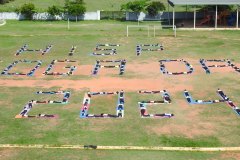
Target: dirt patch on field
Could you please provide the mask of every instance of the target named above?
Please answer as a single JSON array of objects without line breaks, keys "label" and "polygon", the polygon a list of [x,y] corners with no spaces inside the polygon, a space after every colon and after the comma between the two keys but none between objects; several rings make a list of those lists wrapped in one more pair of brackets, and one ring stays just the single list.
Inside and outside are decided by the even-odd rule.
[{"label": "dirt patch on field", "polygon": [[11,157],[15,157],[17,154],[16,150],[10,149],[0,149],[0,159],[11,159]]},{"label": "dirt patch on field", "polygon": [[158,75],[162,74],[160,72],[160,66],[159,62],[154,61],[152,62],[143,62],[139,64],[140,63],[135,63],[127,64],[126,69],[127,67],[127,71],[132,72],[134,72],[139,75],[145,75],[147,77],[154,75],[156,75],[154,76]]},{"label": "dirt patch on field", "polygon": [[147,129],[150,135],[153,131],[153,133],[159,135],[181,135],[189,138],[193,138],[196,136],[209,136],[213,134],[214,134],[214,129],[215,129],[214,125],[209,122],[197,122],[197,125],[194,123],[190,125],[191,124],[176,124],[170,123],[166,125],[161,126],[163,125],[147,126],[146,129],[146,131]]},{"label": "dirt patch on field", "polygon": [[164,62],[165,67],[167,71],[172,72],[186,72],[187,70],[187,68],[184,62]]},{"label": "dirt patch on field", "polygon": [[120,69],[118,68],[100,68],[98,72],[99,77],[100,76],[113,75],[118,75],[120,73]]},{"label": "dirt patch on field", "polygon": [[80,67],[79,65],[74,73],[74,75],[89,75],[90,76],[93,69],[94,65],[81,65]]},{"label": "dirt patch on field", "polygon": [[240,158],[240,153],[234,152],[225,152],[221,154],[221,157],[224,159],[228,159],[239,160]]},{"label": "dirt patch on field", "polygon": [[150,79],[128,79],[130,80],[117,78],[112,77],[110,78],[101,77],[101,78],[89,80],[51,80],[47,81],[41,80],[0,80],[0,84],[1,86],[14,87],[34,87],[39,86],[37,87],[49,88],[57,86],[61,86],[61,89],[65,89],[69,88],[77,90],[80,90],[84,88],[88,88],[93,91],[97,90],[99,91],[104,90],[108,91],[109,90],[116,90],[135,91],[144,89],[153,90],[166,89],[172,92],[181,91],[182,91],[187,88],[192,89],[190,85],[184,84],[178,85],[173,87],[174,84],[169,83],[163,79],[162,78]]}]

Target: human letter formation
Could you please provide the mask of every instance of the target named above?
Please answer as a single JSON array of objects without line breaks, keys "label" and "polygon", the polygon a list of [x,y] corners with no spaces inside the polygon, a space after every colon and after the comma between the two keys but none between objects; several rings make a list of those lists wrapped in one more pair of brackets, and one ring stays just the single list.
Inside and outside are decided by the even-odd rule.
[{"label": "human letter formation", "polygon": [[222,98],[220,100],[216,99],[218,100],[197,100],[193,99],[189,92],[186,90],[184,91],[184,95],[186,99],[189,104],[210,104],[217,103],[226,102],[237,115],[240,116],[240,109],[228,98],[222,90],[218,89],[217,91],[218,95]]},{"label": "human letter formation", "polygon": [[36,115],[28,115],[31,109],[37,105],[44,104],[67,104],[69,100],[70,96],[70,92],[68,91],[49,91],[47,92],[43,91],[39,91],[35,93],[39,95],[63,95],[63,99],[61,101],[51,100],[46,100],[42,101],[36,100],[31,100],[25,105],[23,109],[19,114],[14,117],[17,118],[56,118],[57,116],[58,115],[50,114],[40,113]]},{"label": "human letter formation", "polygon": [[[92,75],[97,75],[101,67],[102,68],[119,68],[119,75],[123,75],[125,71],[126,60],[97,60],[92,72]],[[108,63],[106,64],[113,63],[115,64],[116,63],[119,65],[105,65],[102,63]]]},{"label": "human letter formation", "polygon": [[[80,118],[123,118],[125,115],[125,100],[124,91],[119,91],[115,92],[89,92],[85,94],[82,105],[80,111]],[[168,105],[172,102],[171,98],[169,94],[166,90],[161,90],[159,91],[140,91],[137,93],[142,94],[158,95],[163,99],[155,100],[143,100],[138,102],[138,107],[140,111],[140,118],[171,118],[176,115],[172,113],[148,113],[148,107],[162,108],[157,105]],[[40,91],[35,94],[42,95],[40,94],[47,95],[63,95],[63,99],[61,101],[51,100],[46,100],[42,101],[36,100],[31,100],[27,103],[23,109],[15,118],[56,118],[58,115],[52,114],[39,113],[38,115],[28,115],[28,113],[31,109],[37,105],[44,104],[68,104],[70,96],[70,91],[52,91],[48,92]],[[91,101],[94,101],[94,96],[107,96],[110,95],[116,95],[117,99],[116,106],[104,106],[107,107],[115,108],[115,114],[101,112],[96,114],[89,111],[91,107],[90,108]],[[222,90],[218,89],[217,92],[221,99],[219,100],[197,100],[193,99],[189,92],[186,90],[184,90],[184,96],[187,102],[192,105],[201,104],[205,105],[226,102],[235,113],[240,117],[240,110],[238,106],[233,103],[230,99]]]},{"label": "human letter formation", "polygon": [[[20,60],[17,60],[19,61],[15,61],[5,68],[1,73],[1,75],[12,75],[27,76],[33,76],[36,70],[41,66],[42,62],[42,61],[37,60],[39,61]],[[10,70],[18,64],[20,63],[29,63],[27,64],[37,63],[37,65],[31,70],[27,73],[18,72],[12,73],[9,72]]]},{"label": "human letter formation", "polygon": [[139,56],[143,53],[141,52],[145,52],[143,51],[147,52],[160,51],[164,50],[163,45],[159,44],[138,44],[136,47],[136,55]]},{"label": "human letter formation", "polygon": [[73,74],[73,72],[78,68],[75,66],[71,66],[65,67],[65,69],[69,69],[69,71],[65,73],[55,72],[51,72],[53,68],[56,63],[68,63],[77,62],[75,61],[66,59],[64,60],[53,60],[46,70],[43,74],[44,75],[65,75],[63,76],[67,75],[68,75],[68,76]]},{"label": "human letter formation", "polygon": [[97,44],[95,50],[94,48],[94,52],[89,55],[98,56],[107,56],[116,55],[117,53],[117,49],[112,47],[118,47],[121,45],[119,44]]},{"label": "human letter formation", "polygon": [[[80,111],[80,118],[123,118],[124,116],[124,102],[125,104],[124,96],[124,92],[122,91],[118,92],[89,92],[86,94],[85,94],[82,107]],[[117,95],[118,97],[117,103],[116,106],[116,114],[103,113],[97,114],[93,114],[89,113],[90,103],[91,98],[94,96],[100,96],[102,95]]]},{"label": "human letter formation", "polygon": [[[12,76],[12,75],[19,76],[33,76],[36,70],[41,67],[42,61],[38,60],[37,61],[23,60],[17,60],[19,61],[15,61],[5,68],[1,73],[1,75],[5,75]],[[192,74],[194,70],[192,65],[188,62],[186,60],[180,59],[177,59],[173,60],[160,60],[160,71],[162,74],[169,75],[188,75]],[[97,75],[101,67],[102,68],[119,68],[119,75],[123,75],[125,72],[126,62],[128,62],[124,59],[120,60],[97,60],[92,71],[91,72],[92,75]],[[210,68],[216,67],[220,69],[224,67],[228,67],[232,68],[236,72],[240,73],[240,68],[235,65],[231,60],[208,60],[200,59],[200,61],[199,61],[206,73],[206,74],[210,74]],[[63,76],[68,75],[73,75],[73,72],[78,68],[74,65],[75,66],[67,66],[62,69],[69,69],[69,71],[64,73],[58,72],[51,72],[53,69],[55,64],[57,63],[68,64],[72,63],[77,62],[77,61],[65,59],[66,60],[53,60],[47,68],[43,74],[44,75],[61,75]],[[37,63],[37,65],[27,73],[18,72],[14,73],[9,72],[13,67],[18,66],[23,63],[32,64]],[[185,64],[187,71],[172,72],[168,71],[166,65],[165,67],[165,63],[175,63],[173,62],[177,63],[176,62]],[[207,62],[213,62],[222,63],[224,64],[207,65]]]},{"label": "human letter formation", "polygon": [[50,52],[50,51],[53,46],[54,45],[49,44],[51,45],[47,45],[45,49],[29,49],[27,44],[25,44],[18,50],[16,51],[18,52],[14,55],[18,56],[24,53],[25,52],[37,52],[42,54],[43,55],[44,55],[49,52]]}]

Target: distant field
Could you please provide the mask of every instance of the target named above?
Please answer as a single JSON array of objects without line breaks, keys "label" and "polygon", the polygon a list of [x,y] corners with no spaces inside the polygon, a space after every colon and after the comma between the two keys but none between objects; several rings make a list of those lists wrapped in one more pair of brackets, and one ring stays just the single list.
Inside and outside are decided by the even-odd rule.
[{"label": "distant field", "polygon": [[[198,99],[219,99],[215,92],[219,88],[223,89],[236,104],[240,106],[239,73],[232,71],[222,71],[218,69],[214,70],[213,74],[207,75],[199,64],[199,58],[212,59],[232,59],[240,67],[239,47],[240,37],[240,31],[177,31],[177,38],[173,37],[171,30],[159,30],[155,39],[151,30],[149,38],[145,29],[131,29],[130,37],[126,37],[126,26],[137,22],[98,21],[83,21],[70,23],[70,30],[67,30],[67,22],[63,21],[58,22],[32,21],[7,21],[7,25],[0,27],[0,71],[15,60],[23,59],[36,60],[42,60],[43,64],[33,77],[0,76],[1,91],[0,96],[0,144],[73,144],[114,145],[159,146],[188,147],[234,147],[239,146],[240,133],[240,119],[225,103],[206,105],[189,105],[184,98],[182,90],[187,89]],[[71,159],[93,159],[97,156],[101,159],[115,159],[116,156],[125,159],[192,159],[200,160],[207,159],[239,159],[239,153],[162,152],[116,151],[90,151],[30,149],[0,149],[0,159],[41,159],[61,159],[61,155]],[[125,117],[121,119],[79,119],[79,113],[84,94],[88,91],[115,91],[122,89],[126,92]],[[35,99],[52,99],[51,96],[39,96],[34,93],[40,90],[61,90],[71,90],[70,104],[64,105],[40,105],[32,110],[31,114],[46,113],[54,113],[59,115],[59,119],[14,119],[15,115],[19,113],[28,100]],[[171,105],[161,105],[159,109],[150,111],[157,112],[170,112],[176,114],[175,118],[169,119],[141,119],[139,113],[137,102],[146,99],[157,99],[159,96],[145,96],[137,94],[138,89],[155,90],[165,89],[169,91],[173,101]],[[195,70],[192,75],[169,76],[160,74],[158,59],[187,59],[193,66]],[[53,59],[68,59],[77,60],[78,68],[75,75],[67,77],[46,77],[41,74]],[[94,77],[90,76],[94,64],[97,59],[127,59],[126,72],[123,76],[118,76],[116,70],[111,71],[101,70],[98,76]],[[118,43],[122,46],[118,48],[118,55],[111,57],[94,57],[89,55],[97,43]],[[48,44],[54,44],[53,48],[49,54],[43,56],[32,53],[25,53],[18,57],[13,55],[24,43],[35,49],[44,47]],[[115,98],[93,98],[93,112],[109,111],[114,112]],[[137,58],[135,54],[135,46],[140,43],[153,44],[162,43],[166,49],[161,52],[145,53]],[[77,45],[77,53],[69,58],[68,53],[72,45]]]},{"label": "distant field", "polygon": [[[50,6],[54,5],[63,6],[65,1],[66,0],[40,0],[42,1],[36,0],[16,0],[14,1],[4,5],[0,5],[0,12],[5,11],[13,11],[18,7],[25,3],[30,3],[28,2],[34,3],[38,11],[41,12],[46,11],[46,9]],[[130,1],[135,1],[133,0],[85,0],[87,11],[95,11],[99,10],[110,11],[119,11],[121,6],[121,4],[123,4]],[[177,6],[177,10],[185,10],[185,6],[181,7]],[[162,2],[164,2],[166,7],[167,7],[167,0],[163,0]]]}]

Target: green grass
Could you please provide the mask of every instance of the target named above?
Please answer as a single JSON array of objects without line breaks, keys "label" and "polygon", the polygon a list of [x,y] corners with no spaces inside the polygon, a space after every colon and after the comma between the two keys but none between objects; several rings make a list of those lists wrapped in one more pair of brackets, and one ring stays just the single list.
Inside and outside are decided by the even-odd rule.
[{"label": "green grass", "polygon": [[162,136],[161,138],[161,142],[165,144],[166,146],[170,145],[171,146],[176,146],[183,147],[181,146],[188,147],[200,147],[209,146],[207,147],[219,146],[220,144],[219,140],[215,137],[203,137],[197,138],[199,137],[194,138],[194,140],[188,138],[178,137],[166,136]]},{"label": "green grass", "polygon": [[[40,88],[41,84],[48,83],[48,80],[75,80],[75,81],[99,79],[106,77],[114,77],[120,80],[145,79],[153,80],[159,78],[163,80],[164,84],[159,83],[157,90],[166,89],[171,91],[175,87],[184,86],[198,99],[219,99],[215,92],[220,87],[238,106],[240,102],[239,97],[240,92],[237,86],[240,82],[238,72],[215,73],[208,75],[202,70],[198,61],[201,57],[206,59],[227,58],[233,59],[236,64],[240,65],[239,31],[177,31],[177,38],[173,38],[171,30],[159,30],[157,38],[147,37],[146,31],[130,30],[130,37],[126,38],[126,26],[135,22],[101,21],[89,21],[71,22],[70,30],[67,30],[67,22],[15,21],[8,21],[5,26],[0,27],[0,60],[4,60],[0,64],[1,71],[10,63],[17,59],[44,60],[41,68],[42,72],[53,59],[69,59],[77,60],[79,69],[85,65],[94,65],[96,59],[109,59],[89,56],[97,43],[119,43],[123,46],[118,48],[119,53],[114,59],[127,59],[126,74],[120,77],[116,74],[104,75],[100,74],[94,78],[80,73],[69,77],[18,77],[0,76],[1,85],[0,102],[0,143],[19,144],[82,144],[105,145],[167,146],[206,147],[239,146],[239,119],[225,103],[209,105],[188,105],[184,99],[182,91],[170,92],[173,101],[171,105],[158,106],[154,111],[175,113],[176,117],[172,119],[140,119],[137,102],[146,99],[161,99],[157,96],[141,95],[134,91],[126,91],[125,119],[79,119],[79,113],[84,93],[89,90],[89,86],[80,86],[82,90],[76,90],[69,85],[69,89],[72,94],[69,105],[39,105],[30,112],[34,114],[41,113],[58,114],[61,118],[52,120],[46,119],[14,119],[15,115],[19,113],[28,100],[35,99],[45,99],[60,98],[55,96],[49,97],[34,94],[39,90],[59,90],[62,86],[57,85],[53,88]],[[112,159],[116,156],[125,159],[161,159],[231,159],[231,155],[225,158],[223,153],[156,152],[122,151],[91,151],[30,149],[32,150],[18,149],[10,150],[1,148],[0,155],[6,155],[2,159],[31,159],[46,159],[45,156],[50,159],[61,159],[61,155],[70,159],[93,159],[97,156],[101,159]],[[151,72],[153,68],[149,68],[149,74],[134,71],[128,72],[133,64],[139,64],[146,65],[152,62],[157,62],[161,59],[171,59],[181,58],[187,59],[196,70],[192,75],[175,77],[162,75],[158,72]],[[115,113],[115,97],[93,97],[92,102],[95,108],[91,108],[95,114],[103,110]],[[17,57],[13,54],[25,43],[29,44],[30,48],[42,48],[51,43],[55,46],[48,55],[42,56],[31,53],[27,53]],[[163,43],[165,50],[160,53],[148,53],[135,57],[135,46],[140,43]],[[25,80],[34,80],[36,87],[7,87],[2,80],[20,80],[15,83],[21,83]],[[68,53],[72,45],[77,45],[77,52],[73,57],[69,58]],[[143,83],[141,89],[148,89]],[[157,71],[160,65],[155,65]],[[22,69],[17,67],[16,71]]]}]

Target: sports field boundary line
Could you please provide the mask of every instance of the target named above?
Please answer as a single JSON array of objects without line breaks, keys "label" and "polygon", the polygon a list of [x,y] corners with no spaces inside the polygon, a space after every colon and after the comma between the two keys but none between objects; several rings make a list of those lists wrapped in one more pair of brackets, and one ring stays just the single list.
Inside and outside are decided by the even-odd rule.
[{"label": "sports field boundary line", "polygon": [[30,145],[24,144],[0,144],[0,149],[3,148],[14,148],[33,149],[73,149],[86,150],[90,149],[95,150],[136,150],[155,151],[183,151],[210,152],[217,152],[222,151],[220,152],[233,151],[240,151],[240,147],[168,147],[148,146],[107,146],[87,145],[57,145],[37,144],[28,144]]}]

